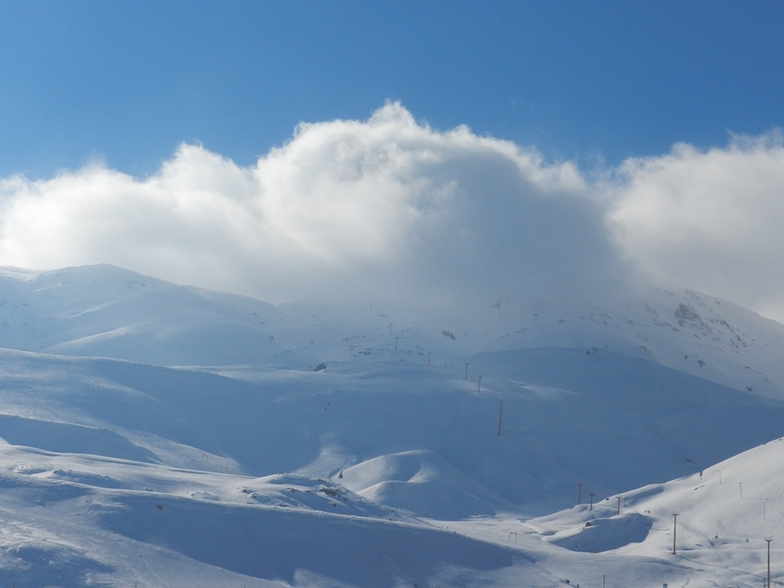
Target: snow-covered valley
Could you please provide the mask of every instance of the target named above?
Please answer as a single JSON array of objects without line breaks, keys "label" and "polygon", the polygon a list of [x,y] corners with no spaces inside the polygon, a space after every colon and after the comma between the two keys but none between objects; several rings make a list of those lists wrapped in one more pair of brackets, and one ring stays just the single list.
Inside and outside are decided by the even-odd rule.
[{"label": "snow-covered valley", "polygon": [[[772,441],[784,435],[784,327],[729,302],[692,292],[672,293],[648,288],[621,305],[559,308],[557,303],[526,309],[507,299],[493,300],[464,320],[446,311],[414,316],[372,300],[336,305],[271,305],[253,299],[175,285],[110,266],[91,266],[40,273],[6,268],[0,278],[0,456],[0,585],[33,586],[563,586],[761,585],[768,538],[772,538],[772,582],[784,575],[778,542],[784,445]],[[678,554],[672,555],[672,513],[678,513]]]}]

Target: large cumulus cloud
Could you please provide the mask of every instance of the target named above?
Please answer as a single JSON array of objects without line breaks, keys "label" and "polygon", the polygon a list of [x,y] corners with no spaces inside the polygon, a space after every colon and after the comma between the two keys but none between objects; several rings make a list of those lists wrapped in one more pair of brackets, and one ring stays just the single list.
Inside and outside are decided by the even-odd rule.
[{"label": "large cumulus cloud", "polygon": [[[21,177],[6,178],[0,185],[0,264],[43,269],[90,263],[111,263],[171,280],[248,294],[276,302],[289,299],[380,294],[405,302],[493,299],[503,296],[534,300],[613,290],[624,274],[605,225],[604,209],[596,203],[581,173],[570,163],[546,164],[535,151],[526,151],[509,142],[475,135],[464,126],[442,133],[416,121],[402,105],[390,102],[365,121],[335,121],[300,125],[289,142],[260,158],[254,166],[242,167],[198,145],[184,145],[152,177],[134,178],[97,163],[38,182]],[[622,206],[615,213],[622,220]]]},{"label": "large cumulus cloud", "polygon": [[784,320],[784,149],[780,133],[773,132],[760,137],[735,137],[727,147],[701,150],[685,144],[676,145],[670,153],[661,156],[626,160],[610,183],[611,205],[609,216],[612,229],[627,258],[632,260],[646,280],[665,285],[691,288],[728,298],[779,320]]}]

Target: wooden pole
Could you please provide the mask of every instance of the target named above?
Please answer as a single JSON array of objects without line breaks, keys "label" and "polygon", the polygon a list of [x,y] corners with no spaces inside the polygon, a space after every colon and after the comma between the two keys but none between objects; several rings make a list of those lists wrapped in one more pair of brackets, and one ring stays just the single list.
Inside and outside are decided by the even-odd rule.
[{"label": "wooden pole", "polygon": [[502,421],[503,407],[504,401],[500,400],[499,420],[498,427],[498,434],[500,437],[502,430]]},{"label": "wooden pole", "polygon": [[673,555],[677,555],[676,551],[676,547],[677,525],[677,519],[678,513],[673,513],[674,520],[673,533],[673,549],[672,553]]}]

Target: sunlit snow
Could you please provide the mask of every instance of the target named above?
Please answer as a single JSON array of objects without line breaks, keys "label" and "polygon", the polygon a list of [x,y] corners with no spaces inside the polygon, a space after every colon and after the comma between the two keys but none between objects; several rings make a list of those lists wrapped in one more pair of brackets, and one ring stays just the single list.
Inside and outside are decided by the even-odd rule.
[{"label": "sunlit snow", "polygon": [[[510,300],[492,300],[470,317],[406,315],[372,301],[341,306],[271,305],[257,300],[171,284],[110,266],[91,266],[39,273],[7,268],[0,277],[0,527],[0,586],[382,586],[713,586],[760,586],[767,573],[767,539],[772,539],[771,582],[781,579],[784,444],[775,440],[784,435],[783,327],[729,302],[691,292],[640,291],[638,300],[614,308],[544,306],[532,312]],[[675,555],[672,530],[678,513]]]}]

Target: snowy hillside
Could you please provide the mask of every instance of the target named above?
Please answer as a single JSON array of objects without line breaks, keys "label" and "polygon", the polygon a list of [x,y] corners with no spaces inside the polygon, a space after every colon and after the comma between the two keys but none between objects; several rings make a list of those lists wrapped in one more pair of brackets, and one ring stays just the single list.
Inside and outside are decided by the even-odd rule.
[{"label": "snowy hillside", "polygon": [[[471,356],[468,363],[486,372],[482,389],[464,378],[464,362],[445,366],[380,363],[358,370],[349,364],[332,364],[327,370],[302,372],[269,369],[254,372],[253,381],[192,369],[175,369],[113,360],[65,358],[10,351],[0,352],[0,371],[4,384],[0,392],[0,436],[9,442],[57,452],[83,453],[218,472],[233,472],[256,476],[298,471],[337,481],[342,470],[347,488],[421,515],[450,519],[520,508],[527,512],[540,512],[571,505],[576,483],[583,481],[602,495],[669,478],[704,467],[783,433],[784,404],[715,385],[641,359],[600,351],[587,354],[580,350],[531,350]],[[426,506],[446,493],[454,499]]]},{"label": "snowy hillside", "polygon": [[309,360],[298,351],[277,342],[270,336],[268,324],[281,314],[274,307],[255,299],[179,286],[110,266],[88,266],[41,273],[7,268],[0,273],[0,347],[50,353],[110,357],[163,365],[214,365],[252,363],[306,367]]},{"label": "snowy hillside", "polygon": [[694,474],[663,484],[651,485],[603,499],[591,509],[587,504],[526,522],[525,527],[546,541],[574,551],[629,557],[653,557],[674,563],[673,570],[680,581],[691,586],[714,586],[715,576],[722,578],[722,585],[745,586],[761,586],[767,575],[767,539],[771,539],[771,585],[781,584],[784,579],[784,546],[779,544],[784,536],[784,439],[777,439]]},{"label": "snowy hillside", "polygon": [[590,349],[594,347],[645,358],[683,372],[755,394],[784,399],[784,326],[732,303],[694,292],[672,293],[650,288],[639,290],[636,298],[606,307],[595,301],[565,308],[555,300],[530,307],[502,298],[462,314],[448,308],[417,313],[367,299],[348,301],[341,306],[297,304],[276,307],[254,299],[173,284],[103,264],[43,272],[5,268],[0,273],[0,347],[66,355],[109,357],[159,365],[213,366],[247,364],[310,370],[320,363],[332,361],[349,362],[387,360],[424,364],[429,355],[435,363],[487,351],[560,347]]},{"label": "snowy hillside", "polygon": [[508,349],[542,347],[596,346],[626,354],[643,357],[680,371],[759,395],[784,399],[784,326],[729,301],[690,291],[674,293],[654,288],[639,287],[636,292],[636,298],[611,307],[596,304],[582,308],[558,309],[543,306],[534,317],[523,317],[521,327],[491,344],[493,349]]},{"label": "snowy hillside", "polygon": [[[420,316],[371,301],[322,306],[301,303],[275,307],[256,300],[170,284],[110,266],[93,266],[40,273],[5,269],[0,282],[0,439],[0,517],[0,586],[116,586],[512,586],[595,585],[607,575],[607,586],[687,581],[692,585],[755,584],[718,563],[737,558],[737,569],[751,569],[760,535],[778,530],[753,526],[748,499],[775,496],[777,459],[776,442],[735,458],[731,457],[784,434],[784,387],[780,358],[784,327],[735,305],[698,294],[643,290],[641,298],[610,309],[545,306],[532,310],[501,299],[466,317],[439,311]],[[714,541],[702,559],[715,568],[693,576],[697,567],[666,555],[668,511],[682,513],[684,549],[707,549],[704,536],[743,537],[742,543]],[[727,488],[743,482],[744,502],[733,502]],[[575,507],[579,487],[585,502],[592,493],[597,507]],[[612,514],[616,496],[623,496],[621,516]],[[726,478],[713,488],[717,470]]]}]

